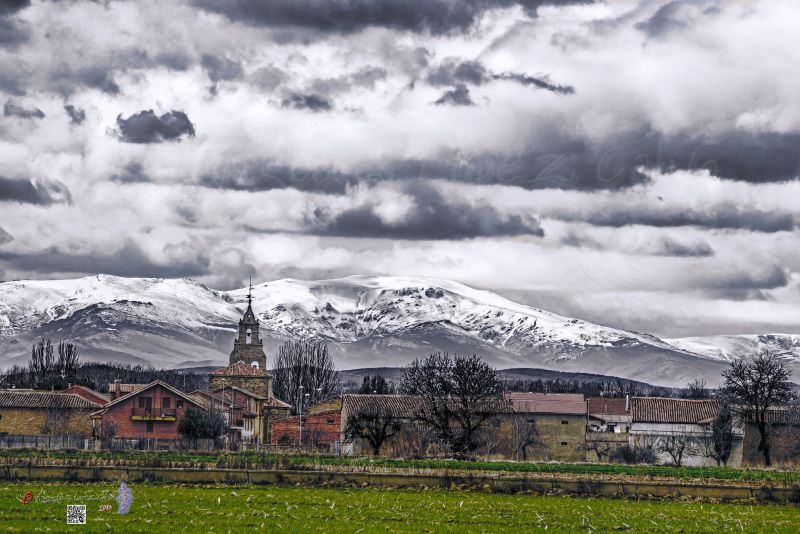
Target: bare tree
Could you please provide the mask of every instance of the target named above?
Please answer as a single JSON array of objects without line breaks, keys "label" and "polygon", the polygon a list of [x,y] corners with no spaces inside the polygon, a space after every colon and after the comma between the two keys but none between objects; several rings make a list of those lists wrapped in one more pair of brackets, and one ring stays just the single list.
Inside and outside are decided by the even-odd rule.
[{"label": "bare tree", "polygon": [[374,456],[378,456],[384,442],[399,433],[403,429],[401,420],[387,410],[381,409],[378,405],[363,409],[349,417],[346,423],[344,434],[347,441],[352,442],[357,439],[364,439],[369,443]]},{"label": "bare tree", "polygon": [[726,465],[732,451],[733,441],[733,415],[729,406],[725,404],[712,422],[708,430],[699,442],[699,447],[704,455],[715,460],[718,466],[723,464]]},{"label": "bare tree", "polygon": [[698,441],[696,437],[688,434],[680,433],[676,433],[665,436],[660,436],[655,443],[655,452],[666,455],[671,458],[671,464],[676,467],[681,467],[682,463],[686,456],[695,454],[699,454]]},{"label": "bare tree", "polygon": [[45,382],[53,370],[54,366],[53,348],[49,339],[45,342],[42,338],[38,343],[33,345],[31,357],[29,364],[29,370],[34,383],[41,383]]},{"label": "bare tree", "polygon": [[605,459],[609,459],[614,451],[621,443],[610,441],[604,438],[601,432],[599,436],[595,436],[591,433],[587,433],[584,448],[587,452],[594,452],[599,462],[603,462]]},{"label": "bare tree", "polygon": [[79,364],[78,348],[74,344],[61,341],[58,347],[58,357],[55,363],[55,371],[61,375],[67,377],[76,377]]},{"label": "bare tree", "polygon": [[757,428],[760,438],[757,450],[762,452],[766,467],[772,464],[771,452],[771,427],[769,419],[770,410],[779,405],[787,403],[796,398],[794,387],[790,381],[791,371],[773,353],[763,352],[750,359],[740,359],[732,361],[729,368],[722,372],[724,381],[721,392],[737,410],[745,422],[752,422]]},{"label": "bare tree", "polygon": [[514,414],[511,419],[512,439],[511,448],[516,458],[527,461],[529,449],[541,445],[535,419],[531,414]]},{"label": "bare tree", "polygon": [[47,410],[41,429],[41,433],[47,435],[62,435],[68,433],[69,413],[66,409],[51,408]]},{"label": "bare tree", "polygon": [[605,389],[609,397],[623,398],[627,396],[633,397],[638,395],[641,393],[637,384],[631,381],[620,378],[616,378],[616,380],[612,382],[610,381],[605,383]]},{"label": "bare tree", "polygon": [[684,398],[693,399],[707,399],[711,397],[711,391],[707,388],[705,380],[697,378],[687,384],[682,393]]},{"label": "bare tree", "polygon": [[336,395],[340,389],[340,381],[326,344],[321,341],[293,341],[284,343],[279,349],[273,373],[274,377],[274,392],[277,397],[289,402],[293,405],[296,414],[300,413],[303,408],[319,403]]},{"label": "bare tree", "polygon": [[101,422],[99,432],[99,438],[105,442],[111,441],[117,435],[118,431],[118,425],[116,421],[109,419]]},{"label": "bare tree", "polygon": [[361,394],[395,394],[395,389],[392,383],[388,382],[382,375],[365,375],[358,391]]},{"label": "bare tree", "polygon": [[415,360],[403,371],[402,388],[405,393],[421,396],[421,403],[414,415],[414,419],[430,426],[458,459],[463,459],[478,448],[477,433],[489,419],[505,410],[502,395],[502,384],[498,372],[475,355],[467,357],[451,356],[446,353],[435,353],[425,358]]}]

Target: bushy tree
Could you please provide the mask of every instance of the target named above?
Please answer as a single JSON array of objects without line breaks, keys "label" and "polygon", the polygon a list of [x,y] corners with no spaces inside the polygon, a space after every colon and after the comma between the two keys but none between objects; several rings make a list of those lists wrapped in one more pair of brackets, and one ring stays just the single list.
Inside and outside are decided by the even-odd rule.
[{"label": "bushy tree", "polygon": [[273,372],[274,380],[273,387],[275,396],[292,404],[297,415],[304,408],[329,399],[339,393],[340,387],[340,381],[326,344],[321,341],[313,340],[311,341],[293,341],[284,343],[279,349]]},{"label": "bushy tree", "polygon": [[395,394],[395,387],[381,375],[365,375],[358,391],[359,394]]},{"label": "bushy tree", "polygon": [[178,425],[178,433],[185,438],[214,439],[224,434],[225,430],[225,423],[223,414],[217,409],[210,407],[206,410],[190,407],[184,414]]},{"label": "bushy tree", "polygon": [[732,452],[733,442],[733,414],[729,406],[724,404],[714,419],[702,441],[702,446],[705,456],[709,457],[715,460],[718,466],[724,464],[726,466]]},{"label": "bushy tree", "polygon": [[730,367],[723,372],[723,385],[720,391],[729,401],[745,422],[753,422],[759,433],[759,444],[757,450],[761,452],[766,466],[771,466],[771,427],[769,417],[770,410],[777,406],[790,402],[796,398],[794,387],[790,380],[791,372],[780,359],[770,352],[763,352],[750,359],[738,359],[731,362]]},{"label": "bushy tree", "polygon": [[489,419],[505,410],[502,397],[503,387],[498,372],[480,359],[477,355],[467,356],[451,356],[446,353],[435,353],[425,358],[415,360],[403,371],[402,388],[404,393],[421,396],[420,407],[414,412],[414,418],[432,428],[440,439],[448,446],[455,457],[461,459],[474,452],[479,444],[477,438],[478,432]]}]

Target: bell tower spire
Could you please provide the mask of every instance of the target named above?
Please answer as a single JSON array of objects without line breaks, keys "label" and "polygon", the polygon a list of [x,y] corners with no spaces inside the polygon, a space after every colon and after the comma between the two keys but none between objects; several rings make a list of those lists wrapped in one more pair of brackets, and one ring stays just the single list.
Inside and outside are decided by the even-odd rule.
[{"label": "bell tower spire", "polygon": [[238,336],[234,341],[234,347],[230,357],[230,364],[234,364],[241,361],[262,369],[266,369],[266,356],[263,350],[263,342],[259,335],[259,323],[252,308],[253,295],[252,294],[253,290],[252,279],[250,279],[247,296],[247,307],[242,318],[239,322],[238,329]]}]

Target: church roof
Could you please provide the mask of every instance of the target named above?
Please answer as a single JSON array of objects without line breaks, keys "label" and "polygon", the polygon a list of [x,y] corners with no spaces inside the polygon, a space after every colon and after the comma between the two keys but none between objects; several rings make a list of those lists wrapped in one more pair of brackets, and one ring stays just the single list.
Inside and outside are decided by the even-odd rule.
[{"label": "church roof", "polygon": [[218,376],[238,376],[266,377],[270,375],[266,370],[254,367],[252,365],[239,361],[239,362],[232,364],[227,367],[221,368],[210,372],[209,375]]}]

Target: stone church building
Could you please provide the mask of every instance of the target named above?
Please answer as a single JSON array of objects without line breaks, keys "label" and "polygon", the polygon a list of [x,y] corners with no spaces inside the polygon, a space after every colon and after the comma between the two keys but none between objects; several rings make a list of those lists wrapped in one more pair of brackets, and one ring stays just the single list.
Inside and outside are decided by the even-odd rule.
[{"label": "stone church building", "polygon": [[259,323],[252,308],[252,293],[248,292],[248,306],[238,326],[238,334],[235,339],[228,366],[209,373],[209,390],[213,393],[218,393],[223,400],[224,414],[233,433],[237,433],[243,439],[266,443],[270,442],[270,424],[273,419],[287,416],[292,406],[274,397],[272,386],[273,377],[267,370],[266,355],[263,349],[263,342],[259,333]]}]

